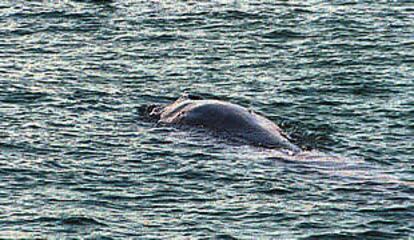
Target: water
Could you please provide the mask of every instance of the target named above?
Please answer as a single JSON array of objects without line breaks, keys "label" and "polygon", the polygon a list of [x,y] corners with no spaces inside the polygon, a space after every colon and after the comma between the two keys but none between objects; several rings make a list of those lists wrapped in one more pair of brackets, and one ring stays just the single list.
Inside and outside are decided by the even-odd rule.
[{"label": "water", "polygon": [[[0,238],[63,238],[116,239],[120,238],[247,239],[408,239],[414,236],[413,173],[414,31],[414,9],[411,1],[378,2],[318,1],[228,1],[177,2],[169,1],[4,1],[0,6]],[[280,152],[229,144],[205,135],[157,125],[143,120],[139,110],[142,105],[172,101],[186,91],[211,98],[229,101],[251,108],[276,122],[304,148],[328,156],[326,160],[312,157],[299,161],[280,156]]]}]

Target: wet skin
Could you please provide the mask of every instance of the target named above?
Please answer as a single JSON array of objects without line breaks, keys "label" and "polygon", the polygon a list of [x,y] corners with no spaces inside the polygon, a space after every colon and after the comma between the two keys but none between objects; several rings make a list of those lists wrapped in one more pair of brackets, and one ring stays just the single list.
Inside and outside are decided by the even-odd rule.
[{"label": "wet skin", "polygon": [[300,148],[289,141],[287,135],[274,123],[268,119],[249,110],[239,105],[217,100],[190,99],[184,96],[173,103],[163,107],[157,107],[151,110],[150,116],[158,118],[159,123],[168,124],[172,124],[190,126],[211,130],[218,133],[222,132],[229,136],[241,139],[249,144],[269,148],[276,148],[287,149],[296,153],[301,151]]}]

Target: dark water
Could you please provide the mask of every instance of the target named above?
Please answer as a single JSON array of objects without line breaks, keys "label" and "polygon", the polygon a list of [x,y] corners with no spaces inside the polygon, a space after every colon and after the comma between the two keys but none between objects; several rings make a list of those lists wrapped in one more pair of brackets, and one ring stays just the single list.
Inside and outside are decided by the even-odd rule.
[{"label": "dark water", "polygon": [[[188,2],[182,1],[21,1],[1,0],[0,5],[0,238],[63,238],[120,239],[133,237],[139,239],[212,239],[409,239],[414,237],[414,172],[413,167],[414,117],[414,5],[412,1],[366,1],[357,4],[350,1],[213,1]],[[309,158],[304,162],[281,157],[279,152],[228,144],[204,135],[156,125],[142,119],[139,109],[145,104],[170,102],[186,91],[210,98],[227,100],[250,108],[268,117],[280,125],[303,147],[331,156],[325,161]]]}]

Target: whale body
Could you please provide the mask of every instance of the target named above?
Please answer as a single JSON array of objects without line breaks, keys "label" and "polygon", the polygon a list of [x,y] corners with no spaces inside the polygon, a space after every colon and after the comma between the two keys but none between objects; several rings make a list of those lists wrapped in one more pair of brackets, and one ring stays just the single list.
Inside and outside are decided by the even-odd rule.
[{"label": "whale body", "polygon": [[276,148],[287,149],[296,153],[302,151],[299,147],[289,141],[288,136],[274,123],[268,119],[245,108],[239,105],[219,100],[206,100],[196,97],[192,98],[185,95],[172,103],[165,106],[151,108],[150,117],[157,118],[159,123],[189,126],[210,130],[219,133],[224,133],[228,136],[242,140],[252,145],[268,148]]}]

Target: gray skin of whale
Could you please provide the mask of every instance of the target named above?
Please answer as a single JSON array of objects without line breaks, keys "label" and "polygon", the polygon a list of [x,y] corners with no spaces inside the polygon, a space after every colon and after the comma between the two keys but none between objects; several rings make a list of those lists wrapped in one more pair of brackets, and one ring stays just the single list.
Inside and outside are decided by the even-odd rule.
[{"label": "gray skin of whale", "polygon": [[268,119],[253,112],[241,106],[227,102],[216,100],[199,100],[189,99],[184,97],[179,99],[173,103],[163,107],[154,108],[151,112],[149,116],[158,118],[160,123],[182,125],[195,127],[199,127],[217,132],[225,132],[229,136],[241,139],[252,145],[270,148],[276,148],[287,149],[296,153],[302,151],[299,147],[291,143],[288,139],[287,135],[274,123]]}]

